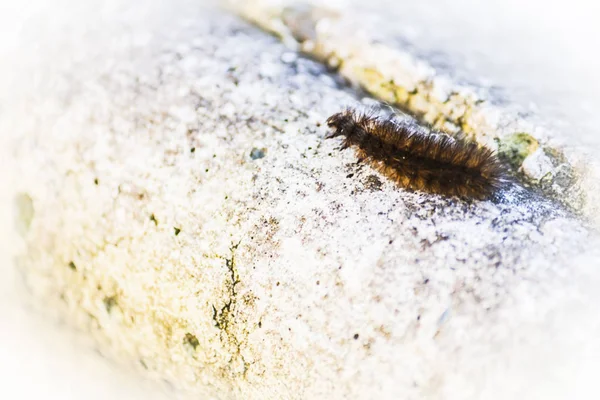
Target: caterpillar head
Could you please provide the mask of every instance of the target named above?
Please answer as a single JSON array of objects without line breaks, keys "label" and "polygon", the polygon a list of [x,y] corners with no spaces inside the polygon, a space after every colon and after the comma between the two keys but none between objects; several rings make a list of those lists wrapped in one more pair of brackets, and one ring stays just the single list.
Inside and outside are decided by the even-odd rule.
[{"label": "caterpillar head", "polygon": [[326,138],[333,138],[338,136],[343,135],[347,136],[350,132],[353,125],[353,115],[350,110],[346,110],[332,115],[328,118],[326,122],[329,128],[331,128],[331,132],[326,135]]}]

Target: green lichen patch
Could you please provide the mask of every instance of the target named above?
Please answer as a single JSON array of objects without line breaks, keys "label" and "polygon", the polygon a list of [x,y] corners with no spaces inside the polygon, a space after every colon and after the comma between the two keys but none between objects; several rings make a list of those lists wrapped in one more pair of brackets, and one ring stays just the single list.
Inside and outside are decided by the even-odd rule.
[{"label": "green lichen patch", "polygon": [[530,135],[524,132],[519,132],[507,136],[497,140],[498,146],[498,152],[499,156],[508,162],[514,169],[518,169],[526,158],[538,149],[539,145],[538,141]]},{"label": "green lichen patch", "polygon": [[15,226],[16,230],[21,236],[25,236],[29,230],[33,219],[35,214],[35,212],[32,198],[26,193],[19,193],[15,198],[14,202],[16,210],[15,214],[16,216]]}]

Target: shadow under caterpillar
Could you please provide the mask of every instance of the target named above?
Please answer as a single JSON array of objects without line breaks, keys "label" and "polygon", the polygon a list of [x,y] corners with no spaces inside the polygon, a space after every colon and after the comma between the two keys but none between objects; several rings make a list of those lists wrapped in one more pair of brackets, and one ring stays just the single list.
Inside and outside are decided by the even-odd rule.
[{"label": "shadow under caterpillar", "polygon": [[359,112],[350,108],[329,117],[326,124],[333,130],[325,138],[344,136],[341,150],[351,146],[355,148],[360,161],[367,161],[371,166],[396,183],[401,187],[449,196],[456,196],[466,198],[487,199],[507,182],[507,169],[492,150],[468,139],[455,137],[436,131],[428,131],[412,122],[387,117],[377,116],[372,112]]}]

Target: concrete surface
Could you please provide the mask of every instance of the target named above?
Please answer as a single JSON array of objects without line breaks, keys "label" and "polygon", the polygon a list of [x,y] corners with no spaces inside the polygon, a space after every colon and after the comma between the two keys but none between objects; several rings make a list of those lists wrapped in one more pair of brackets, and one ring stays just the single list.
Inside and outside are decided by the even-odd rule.
[{"label": "concrete surface", "polygon": [[[167,381],[178,394],[207,398],[398,398],[413,399],[596,398],[595,375],[599,362],[598,271],[599,243],[596,228],[536,186],[513,185],[494,201],[468,202],[400,190],[365,166],[358,166],[352,150],[339,152],[339,140],[323,140],[325,118],[343,106],[368,103],[321,64],[299,56],[270,36],[230,14],[193,2],[113,2],[56,8],[41,4],[36,15],[28,14],[19,38],[38,47],[4,47],[15,64],[3,71],[0,128],[5,146],[3,203],[12,207],[3,213],[4,220],[15,219],[14,230],[3,232],[4,253],[17,255],[16,269],[3,268],[4,282],[26,291],[37,308],[86,334],[103,355],[156,381]],[[4,321],[15,321],[13,307],[4,307]],[[3,304],[21,297],[14,289]]]}]

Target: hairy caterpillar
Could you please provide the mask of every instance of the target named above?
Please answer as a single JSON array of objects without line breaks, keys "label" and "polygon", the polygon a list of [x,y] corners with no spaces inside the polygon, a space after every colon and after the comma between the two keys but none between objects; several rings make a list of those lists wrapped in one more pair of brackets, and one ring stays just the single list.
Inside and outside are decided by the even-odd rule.
[{"label": "hairy caterpillar", "polygon": [[456,138],[440,132],[425,130],[412,122],[396,120],[392,117],[379,117],[370,112],[358,112],[352,109],[347,109],[328,117],[327,124],[333,131],[326,138],[345,136],[341,149],[355,147],[360,161],[364,160],[381,173],[402,187],[417,190],[449,196],[455,196],[479,199],[487,199],[506,182],[506,170],[493,151],[465,138]]}]

